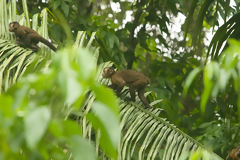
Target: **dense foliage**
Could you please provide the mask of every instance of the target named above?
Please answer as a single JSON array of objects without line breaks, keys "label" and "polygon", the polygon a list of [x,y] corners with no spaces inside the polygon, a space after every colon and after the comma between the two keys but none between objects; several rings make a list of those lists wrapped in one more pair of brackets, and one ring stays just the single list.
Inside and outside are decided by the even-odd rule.
[{"label": "dense foliage", "polygon": [[[16,1],[0,0],[3,9],[0,12],[0,59],[0,116],[0,159],[14,159],[21,155],[25,159],[61,159],[65,157],[76,159],[117,158],[148,159],[159,157],[163,159],[175,158],[179,156],[183,159],[190,157],[190,159],[209,158],[210,154],[205,150],[213,151],[224,159],[230,150],[240,145],[240,92],[239,88],[240,72],[240,54],[239,31],[240,21],[239,16],[240,4],[239,0],[110,0],[106,1],[86,0],[75,1],[71,0],[28,1],[24,0]],[[152,102],[153,110],[143,110],[140,102],[131,103],[123,101],[127,94],[127,90],[117,102],[113,92],[101,85],[109,82],[101,79],[102,66],[113,65],[120,69],[134,69],[142,72],[151,79],[151,84],[147,89],[148,100]],[[33,28],[46,38],[51,40],[60,50],[55,54],[41,44],[41,51],[35,53],[28,49],[24,49],[14,44],[14,37],[8,31],[8,22],[16,20],[23,24]],[[71,112],[77,115],[78,123],[67,119]],[[90,144],[86,139],[92,140]],[[197,152],[191,152],[198,148]],[[120,128],[122,132],[120,139]],[[103,63],[109,61],[113,63]]]}]

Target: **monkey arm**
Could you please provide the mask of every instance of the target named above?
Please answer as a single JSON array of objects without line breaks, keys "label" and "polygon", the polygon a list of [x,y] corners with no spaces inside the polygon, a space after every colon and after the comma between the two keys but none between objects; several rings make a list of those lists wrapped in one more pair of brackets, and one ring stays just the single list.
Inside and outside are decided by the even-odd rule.
[{"label": "monkey arm", "polygon": [[110,89],[116,90],[116,85],[112,84],[110,85],[106,86],[110,88],[112,88]]},{"label": "monkey arm", "polygon": [[114,90],[114,91],[117,96],[120,96],[121,91],[123,88],[124,87],[119,87],[119,86],[115,84],[112,84],[107,86],[108,87]]},{"label": "monkey arm", "polygon": [[129,88],[131,99],[133,101],[135,101],[135,90],[131,85]]}]

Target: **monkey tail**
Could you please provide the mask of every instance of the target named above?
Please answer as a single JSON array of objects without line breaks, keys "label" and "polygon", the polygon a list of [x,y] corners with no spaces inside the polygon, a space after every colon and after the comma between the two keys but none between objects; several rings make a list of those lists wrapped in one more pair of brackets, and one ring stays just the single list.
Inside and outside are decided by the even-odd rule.
[{"label": "monkey tail", "polygon": [[41,37],[39,41],[43,43],[53,50],[54,51],[56,51],[57,50],[55,46],[47,40],[45,38]]}]

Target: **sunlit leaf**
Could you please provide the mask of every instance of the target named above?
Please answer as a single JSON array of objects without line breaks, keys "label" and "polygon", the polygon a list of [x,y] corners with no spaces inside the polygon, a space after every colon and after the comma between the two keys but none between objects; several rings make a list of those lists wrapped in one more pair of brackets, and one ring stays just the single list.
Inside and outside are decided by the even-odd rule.
[{"label": "sunlit leaf", "polygon": [[154,39],[152,38],[150,38],[146,40],[146,42],[148,46],[149,49],[153,51],[156,50],[156,43]]},{"label": "sunlit leaf", "polygon": [[187,78],[185,83],[184,88],[183,94],[186,95],[190,86],[195,78],[199,73],[202,69],[199,67],[196,68],[190,72],[190,73]]},{"label": "sunlit leaf", "polygon": [[203,79],[204,77],[203,83],[204,81],[204,90],[202,94],[200,107],[202,112],[204,113],[205,112],[205,108],[208,100],[211,94],[211,92],[213,85],[212,79],[214,75],[214,69],[217,64],[218,63],[212,63],[208,64],[204,70],[204,75]]},{"label": "sunlit leaf", "polygon": [[11,107],[12,103],[13,103],[13,99],[9,96],[0,95],[0,113],[1,111],[0,115],[2,114],[4,116],[8,117],[12,117],[13,115],[13,111]]},{"label": "sunlit leaf", "polygon": [[28,145],[30,148],[34,148],[41,139],[45,132],[48,126],[48,125],[51,115],[49,108],[45,107],[41,107],[35,109],[27,115],[24,119],[25,135],[26,141]]},{"label": "sunlit leaf", "polygon": [[102,86],[95,86],[94,89],[94,91],[96,95],[97,100],[98,100],[105,104],[109,107],[110,107],[113,112],[117,115],[119,114],[119,109],[117,100],[115,94],[114,96],[114,92],[110,89]]},{"label": "sunlit leaf", "polygon": [[120,140],[120,129],[119,120],[118,118],[113,111],[112,111],[106,106],[102,103],[98,102],[95,102],[92,107],[93,111],[94,114],[89,113],[88,116],[88,118],[93,125],[95,129],[100,129],[101,136],[100,139],[100,144],[101,146],[109,156],[115,159],[117,158],[117,150]]},{"label": "sunlit leaf", "polygon": [[70,149],[72,153],[73,159],[76,160],[96,160],[97,158],[97,157],[94,146],[90,143],[89,142],[88,140],[84,139],[80,136],[73,136],[69,139],[70,145]]}]

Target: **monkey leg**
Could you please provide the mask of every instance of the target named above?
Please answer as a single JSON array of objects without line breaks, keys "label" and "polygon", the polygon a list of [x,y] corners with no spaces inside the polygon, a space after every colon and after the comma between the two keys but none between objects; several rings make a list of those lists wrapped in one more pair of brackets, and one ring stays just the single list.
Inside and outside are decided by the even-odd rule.
[{"label": "monkey leg", "polygon": [[115,91],[116,91],[117,96],[120,96],[120,94],[123,88],[123,86],[117,86]]},{"label": "monkey leg", "polygon": [[133,101],[135,101],[135,87],[134,89],[131,85],[129,88],[131,99]]},{"label": "monkey leg", "polygon": [[117,89],[117,86],[113,84],[106,86],[110,88],[112,89],[115,90]]},{"label": "monkey leg", "polygon": [[[135,101],[135,91],[138,90],[136,91],[143,90],[143,92],[146,85],[145,82],[141,79],[140,79],[138,80],[137,80],[130,85],[129,88],[132,101]],[[139,98],[142,100],[140,97]]]},{"label": "monkey leg", "polygon": [[110,89],[114,89],[113,90],[118,97],[120,96],[120,93],[123,88],[124,87],[120,87],[114,84],[109,85],[106,87],[112,88]]},{"label": "monkey leg", "polygon": [[126,84],[126,82],[121,78],[115,77],[113,78],[112,79],[112,85],[113,83],[116,87],[115,88],[118,96],[120,96],[120,94],[123,88]]},{"label": "monkey leg", "polygon": [[138,90],[138,95],[143,104],[144,104],[145,108],[149,108],[152,106],[150,106],[148,101],[144,95],[144,88],[142,88]]},{"label": "monkey leg", "polygon": [[40,49],[37,45],[38,41],[36,40],[35,35],[34,33],[30,33],[28,34],[27,34],[23,41],[23,42],[25,45],[27,47],[31,49],[36,52],[37,51]]},{"label": "monkey leg", "polygon": [[35,44],[31,44],[30,48],[34,51],[37,52],[40,48]]},{"label": "monkey leg", "polygon": [[22,47],[26,47],[24,42],[19,40],[16,41],[17,45],[18,45]]}]

